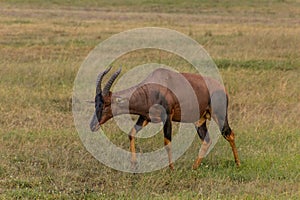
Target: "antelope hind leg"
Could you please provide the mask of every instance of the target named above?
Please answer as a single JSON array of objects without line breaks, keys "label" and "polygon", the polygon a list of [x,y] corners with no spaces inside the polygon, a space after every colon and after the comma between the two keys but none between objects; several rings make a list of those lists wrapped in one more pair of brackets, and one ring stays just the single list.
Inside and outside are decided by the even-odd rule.
[{"label": "antelope hind leg", "polygon": [[[200,119],[198,123],[199,124],[196,124],[196,127],[198,135],[202,142],[202,144],[200,148],[199,153],[192,167],[193,169],[197,169],[201,163],[207,152],[212,142],[211,142],[208,131],[207,130],[206,124],[206,120]],[[201,124],[200,125],[198,128],[197,125]]]}]

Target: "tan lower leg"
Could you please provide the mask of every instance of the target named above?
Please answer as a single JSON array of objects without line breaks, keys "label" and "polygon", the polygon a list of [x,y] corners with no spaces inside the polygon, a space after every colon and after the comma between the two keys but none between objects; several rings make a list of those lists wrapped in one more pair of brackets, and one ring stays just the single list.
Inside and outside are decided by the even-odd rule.
[{"label": "tan lower leg", "polygon": [[172,160],[171,145],[171,141],[165,138],[164,140],[164,144],[167,152],[168,153],[169,167],[172,171],[174,168],[174,163],[173,165]]},{"label": "tan lower leg", "polygon": [[234,136],[234,132],[232,131],[230,135],[226,138],[229,142],[232,149],[236,165],[239,167],[240,166],[240,162],[238,156],[237,150],[235,145]]},{"label": "tan lower leg", "polygon": [[132,166],[133,165],[137,164],[136,163],[136,155],[135,144],[135,140],[134,135],[135,137],[136,132],[135,128],[132,128],[129,136],[130,142],[131,159]]},{"label": "tan lower leg", "polygon": [[201,163],[202,159],[205,157],[206,153],[210,146],[212,142],[211,141],[210,139],[209,142],[207,142],[204,140],[199,151],[198,157],[197,158],[194,163],[192,168],[195,169],[197,169]]}]

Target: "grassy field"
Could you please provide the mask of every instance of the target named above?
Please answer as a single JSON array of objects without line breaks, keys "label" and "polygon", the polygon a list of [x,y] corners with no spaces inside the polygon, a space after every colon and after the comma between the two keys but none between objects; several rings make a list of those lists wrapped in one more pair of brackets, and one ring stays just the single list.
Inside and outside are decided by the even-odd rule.
[{"label": "grassy field", "polygon": [[[188,0],[183,2],[178,0],[148,1],[127,0],[123,1],[69,1],[7,0],[0,2],[0,193],[0,199],[299,199],[300,177],[300,128],[299,124],[300,116],[300,1],[257,1],[205,1]],[[172,172],[167,168],[162,170],[144,174],[132,174],[116,171],[105,166],[92,157],[82,144],[74,126],[72,112],[72,96],[73,82],[81,64],[90,51],[100,42],[116,33],[130,29],[147,26],[154,26],[170,28],[184,33],[201,43],[218,65],[230,97],[229,114],[230,123],[236,134],[236,140],[242,166],[236,169],[229,144],[222,137],[198,170],[191,170],[192,163],[198,152],[199,146],[198,137],[183,156],[175,162],[176,171]],[[173,56],[153,51],[127,55],[121,58],[116,62],[124,64],[129,68],[142,63],[153,62],[169,64],[178,67],[182,63]],[[121,134],[124,141],[119,144],[126,149],[130,145],[126,135],[115,128],[113,123],[109,122],[105,128],[114,130],[115,137]],[[138,149],[143,149],[143,144],[137,143]]]}]

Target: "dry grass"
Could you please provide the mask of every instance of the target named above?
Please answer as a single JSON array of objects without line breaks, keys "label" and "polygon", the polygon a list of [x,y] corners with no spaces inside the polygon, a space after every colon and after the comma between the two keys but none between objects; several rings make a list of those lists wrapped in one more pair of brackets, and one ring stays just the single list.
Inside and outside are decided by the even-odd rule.
[{"label": "dry grass", "polygon": [[[299,198],[299,158],[300,81],[299,38],[300,32],[299,9],[297,1],[275,3],[269,8],[264,0],[261,7],[250,4],[237,4],[233,6],[213,6],[206,2],[200,10],[184,4],[167,6],[167,3],[160,7],[153,4],[138,9],[130,4],[117,6],[115,10],[110,4],[103,7],[84,8],[77,2],[75,7],[57,4],[44,5],[34,0],[32,4],[16,1],[0,2],[0,115],[0,198],[54,199],[58,198],[95,199],[117,198],[126,199],[130,198],[141,199],[150,198],[193,199],[274,199]],[[199,147],[197,138],[187,153],[175,163],[177,170],[171,174],[168,169],[145,174],[134,175],[112,170],[101,164],[89,154],[81,143],[74,126],[71,110],[71,101],[73,82],[80,65],[87,54],[96,45],[113,34],[122,31],[143,26],[160,26],[175,29],[188,35],[200,42],[221,67],[220,71],[230,95],[230,121],[236,132],[238,149],[242,160],[242,169],[235,169],[229,146],[222,138],[197,172],[190,170],[192,160],[196,155]],[[119,59],[115,64],[124,63],[129,68],[145,62],[158,62],[180,67],[187,64],[172,55],[154,51],[127,55]],[[121,146],[128,148],[127,136],[116,129],[112,122],[106,126],[115,131],[117,135],[122,135],[119,140],[111,136]],[[143,149],[142,142],[137,147]]]}]

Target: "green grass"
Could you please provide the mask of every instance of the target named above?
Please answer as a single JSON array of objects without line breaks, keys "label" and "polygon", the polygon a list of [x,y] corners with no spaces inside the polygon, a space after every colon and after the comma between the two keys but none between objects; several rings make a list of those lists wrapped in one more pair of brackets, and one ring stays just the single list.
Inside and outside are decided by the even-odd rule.
[{"label": "green grass", "polygon": [[[0,114],[0,199],[299,199],[300,167],[299,109],[300,85],[299,77],[300,71],[299,38],[300,30],[298,26],[299,10],[298,1],[223,1],[216,3],[205,1],[138,1],[96,1],[25,1],[12,0],[0,2]],[[177,30],[190,36],[204,46],[219,67],[230,98],[229,111],[230,123],[236,134],[236,142],[242,166],[236,169],[229,144],[222,137],[197,171],[190,170],[199,149],[199,138],[195,139],[188,151],[175,163],[176,170],[172,172],[167,168],[158,171],[142,174],[130,174],[111,169],[98,162],[84,147],[74,126],[71,103],[74,79],[81,64],[89,52],[99,43],[114,34],[125,30],[146,26],[161,26]],[[128,53],[115,61],[114,66],[124,65],[124,72],[137,65],[152,62],[167,64],[183,71],[192,71],[188,63],[177,56],[161,51],[151,50]],[[128,149],[129,143],[127,136],[122,133],[111,120],[103,128],[112,132],[107,136],[121,148]],[[137,150],[147,151],[163,144],[162,133],[150,141],[138,139]]]}]

